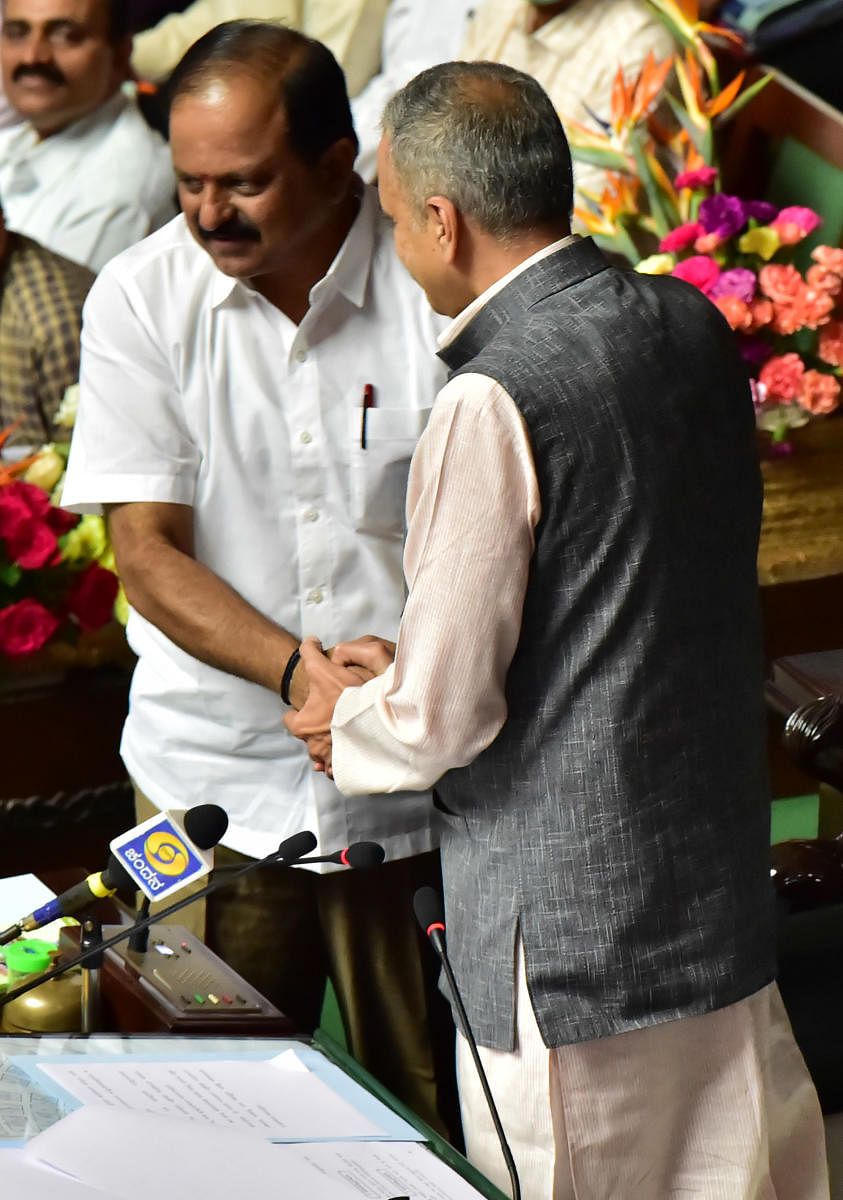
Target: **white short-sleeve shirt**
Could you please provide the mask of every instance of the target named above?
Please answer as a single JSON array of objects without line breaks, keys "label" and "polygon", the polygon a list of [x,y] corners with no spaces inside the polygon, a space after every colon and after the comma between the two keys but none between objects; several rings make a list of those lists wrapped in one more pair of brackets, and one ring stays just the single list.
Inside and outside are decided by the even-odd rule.
[{"label": "white short-sleeve shirt", "polygon": [[[261,611],[297,636],[316,635],[326,645],[367,632],[396,636],[404,599],[402,567],[405,491],[410,458],[445,372],[434,356],[439,321],[398,261],[374,191],[367,189],[357,220],[327,275],[312,289],[310,309],[298,327],[254,290],[220,273],[180,217],[109,264],[94,285],[84,313],[80,408],[64,492],[64,505],[85,512],[105,503],[150,500],[189,504],[194,510],[196,556]],[[304,746],[284,731],[280,698],[266,689],[208,666],[181,651],[151,624],[132,611],[128,637],[139,657],[121,750],[128,769],[146,794],[161,807],[217,801],[232,817],[226,844],[259,857],[289,834],[310,827],[328,851],[369,837],[383,843],[392,858],[430,848],[432,815],[429,795],[345,800],[330,781],[312,771]],[[374,406],[366,412],[366,448],[360,446],[365,385],[373,387]]]},{"label": "white short-sleeve shirt", "polygon": [[97,271],[111,258],[171,220],[175,213],[175,180],[169,149],[163,138],[147,124],[133,97],[120,91],[94,111],[41,141],[29,121],[0,131],[0,194],[7,227],[30,237],[52,251]]}]

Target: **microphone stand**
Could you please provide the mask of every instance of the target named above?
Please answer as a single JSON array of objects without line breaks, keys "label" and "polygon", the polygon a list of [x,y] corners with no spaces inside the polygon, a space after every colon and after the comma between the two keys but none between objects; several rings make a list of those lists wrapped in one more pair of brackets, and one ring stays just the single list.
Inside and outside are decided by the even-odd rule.
[{"label": "microphone stand", "polygon": [[[0,1009],[17,997],[52,979],[60,976],[79,965],[149,928],[153,923],[162,922],[195,900],[214,893],[259,867],[276,864],[291,867],[316,845],[316,839],[311,832],[309,845],[305,846],[298,852],[292,854],[285,841],[276,851],[261,859],[250,862],[233,874],[214,880],[199,890],[175,902],[153,916],[145,916],[119,931],[110,937],[80,950],[78,954],[41,975],[26,981],[16,988],[0,996]],[[302,838],[300,833],[287,841]]]}]

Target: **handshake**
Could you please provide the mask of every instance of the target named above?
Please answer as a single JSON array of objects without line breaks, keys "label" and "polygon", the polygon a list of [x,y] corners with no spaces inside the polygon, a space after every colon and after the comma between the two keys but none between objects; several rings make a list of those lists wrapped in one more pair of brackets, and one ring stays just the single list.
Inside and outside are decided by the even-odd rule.
[{"label": "handshake", "polygon": [[[325,653],[317,638],[305,638],[300,645],[300,662],[289,690],[295,710],[284,715],[284,724],[293,735],[305,742],[315,770],[324,772],[332,779],[331,758],[331,724],[337,699],[346,688],[358,686],[384,672],[394,661],[396,644],[370,634],[355,640],[338,644]],[[306,681],[299,679],[306,673]]]}]

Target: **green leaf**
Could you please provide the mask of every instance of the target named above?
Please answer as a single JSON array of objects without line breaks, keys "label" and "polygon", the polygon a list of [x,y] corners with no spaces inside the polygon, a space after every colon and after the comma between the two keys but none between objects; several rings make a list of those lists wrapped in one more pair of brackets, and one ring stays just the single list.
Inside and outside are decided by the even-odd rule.
[{"label": "green leaf", "polygon": [[629,175],[634,175],[633,165],[629,156],[622,151],[608,148],[602,149],[595,147],[580,147],[572,143],[570,147],[572,158],[576,161],[586,163],[606,169]]},{"label": "green leaf", "polygon": [[710,162],[712,150],[711,127],[708,121],[703,128],[696,124],[682,104],[673,96],[668,93],[666,97],[670,106],[683,128],[688,134],[697,151],[702,155],[706,162]]},{"label": "green leaf", "polygon": [[13,563],[0,561],[0,582],[10,588],[14,587],[20,580],[22,575],[22,570],[18,565]]},{"label": "green leaf", "polygon": [[666,198],[651,171],[648,160],[636,131],[632,131],[630,137],[630,146],[632,150],[639,178],[647,196],[651,216],[653,220],[656,233],[661,238],[667,235],[671,227],[668,212],[668,207],[665,203]]}]

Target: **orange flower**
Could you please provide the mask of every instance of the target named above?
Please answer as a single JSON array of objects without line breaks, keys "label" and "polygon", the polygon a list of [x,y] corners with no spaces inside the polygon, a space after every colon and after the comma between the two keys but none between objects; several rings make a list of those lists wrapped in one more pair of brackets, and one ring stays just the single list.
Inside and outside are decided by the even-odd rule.
[{"label": "orange flower", "polygon": [[749,305],[751,321],[747,331],[753,333],[770,324],[773,318],[774,310],[772,302],[768,299],[761,297],[755,297]]},{"label": "orange flower", "polygon": [[809,370],[803,375],[797,400],[800,406],[815,415],[825,415],[832,412],[838,407],[840,398],[840,383],[831,375],[815,370]]},{"label": "orange flower", "polygon": [[726,319],[733,330],[748,331],[752,323],[752,315],[749,307],[744,301],[733,295],[726,295],[715,298],[714,302]]},{"label": "orange flower", "polygon": [[773,316],[769,326],[773,332],[782,336],[788,336],[794,333],[802,327],[803,321],[801,310],[795,304],[784,304],[774,303],[773,308]]},{"label": "orange flower", "polygon": [[831,321],[821,330],[818,341],[818,355],[825,362],[833,366],[839,367],[843,366],[843,320]]}]

